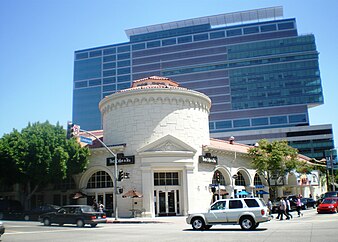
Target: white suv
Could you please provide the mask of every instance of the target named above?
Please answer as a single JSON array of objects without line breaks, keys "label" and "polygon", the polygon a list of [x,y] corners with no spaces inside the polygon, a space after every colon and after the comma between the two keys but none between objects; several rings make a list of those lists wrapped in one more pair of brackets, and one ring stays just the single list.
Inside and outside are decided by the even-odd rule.
[{"label": "white suv", "polygon": [[222,199],[217,201],[212,204],[208,210],[208,212],[202,213],[189,214],[186,220],[188,224],[192,225],[193,229],[199,230],[206,229],[210,229],[214,225],[235,224],[239,224],[243,230],[249,230],[256,229],[260,223],[269,221],[271,218],[268,214],[268,210],[266,205],[261,199],[257,198],[236,198],[234,199]]}]

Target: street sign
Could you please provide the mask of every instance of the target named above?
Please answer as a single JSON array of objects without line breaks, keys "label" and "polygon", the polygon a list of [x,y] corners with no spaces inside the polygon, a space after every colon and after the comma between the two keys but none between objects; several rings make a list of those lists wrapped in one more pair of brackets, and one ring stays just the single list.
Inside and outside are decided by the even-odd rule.
[{"label": "street sign", "polygon": [[92,139],[91,138],[83,137],[85,136],[80,136],[80,142],[86,143],[90,145],[94,144],[93,143]]},{"label": "street sign", "polygon": [[[120,165],[135,164],[135,156],[124,156],[122,157],[118,157],[117,160],[117,164]],[[115,165],[115,158],[113,157],[108,157],[106,160],[106,164],[107,166],[111,166]]]}]

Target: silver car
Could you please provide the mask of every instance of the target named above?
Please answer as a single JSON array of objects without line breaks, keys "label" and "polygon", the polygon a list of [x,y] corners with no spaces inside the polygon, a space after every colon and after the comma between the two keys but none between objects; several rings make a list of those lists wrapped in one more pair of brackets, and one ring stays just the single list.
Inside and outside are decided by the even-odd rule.
[{"label": "silver car", "polygon": [[257,228],[260,223],[269,221],[271,218],[268,213],[267,207],[263,201],[258,198],[236,198],[234,199],[222,199],[215,202],[211,205],[207,212],[189,214],[186,220],[187,223],[192,225],[193,229],[199,230],[206,229],[210,229],[214,225],[239,224],[243,230],[252,230]]}]

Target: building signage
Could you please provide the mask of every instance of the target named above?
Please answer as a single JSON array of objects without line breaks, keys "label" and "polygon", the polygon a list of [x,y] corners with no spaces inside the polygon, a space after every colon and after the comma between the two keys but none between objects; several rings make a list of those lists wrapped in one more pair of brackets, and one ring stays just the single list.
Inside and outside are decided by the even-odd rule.
[{"label": "building signage", "polygon": [[[117,159],[117,164],[120,165],[135,164],[135,156],[119,156],[118,154]],[[111,166],[115,165],[115,158],[113,157],[108,157],[106,160],[106,164],[107,166]]]},{"label": "building signage", "polygon": [[203,155],[199,156],[199,162],[201,163],[205,163],[218,164],[217,156],[206,155]]}]

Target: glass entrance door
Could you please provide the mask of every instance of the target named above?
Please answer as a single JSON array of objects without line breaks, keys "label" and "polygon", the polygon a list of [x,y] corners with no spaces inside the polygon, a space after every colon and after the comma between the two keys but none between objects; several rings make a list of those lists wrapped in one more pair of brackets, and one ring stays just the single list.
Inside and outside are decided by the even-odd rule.
[{"label": "glass entrance door", "polygon": [[174,216],[180,213],[179,208],[180,210],[179,201],[179,190],[171,190],[167,191],[159,190],[155,190],[154,192],[155,198],[154,196],[155,202],[154,200],[155,210],[156,216]]}]

